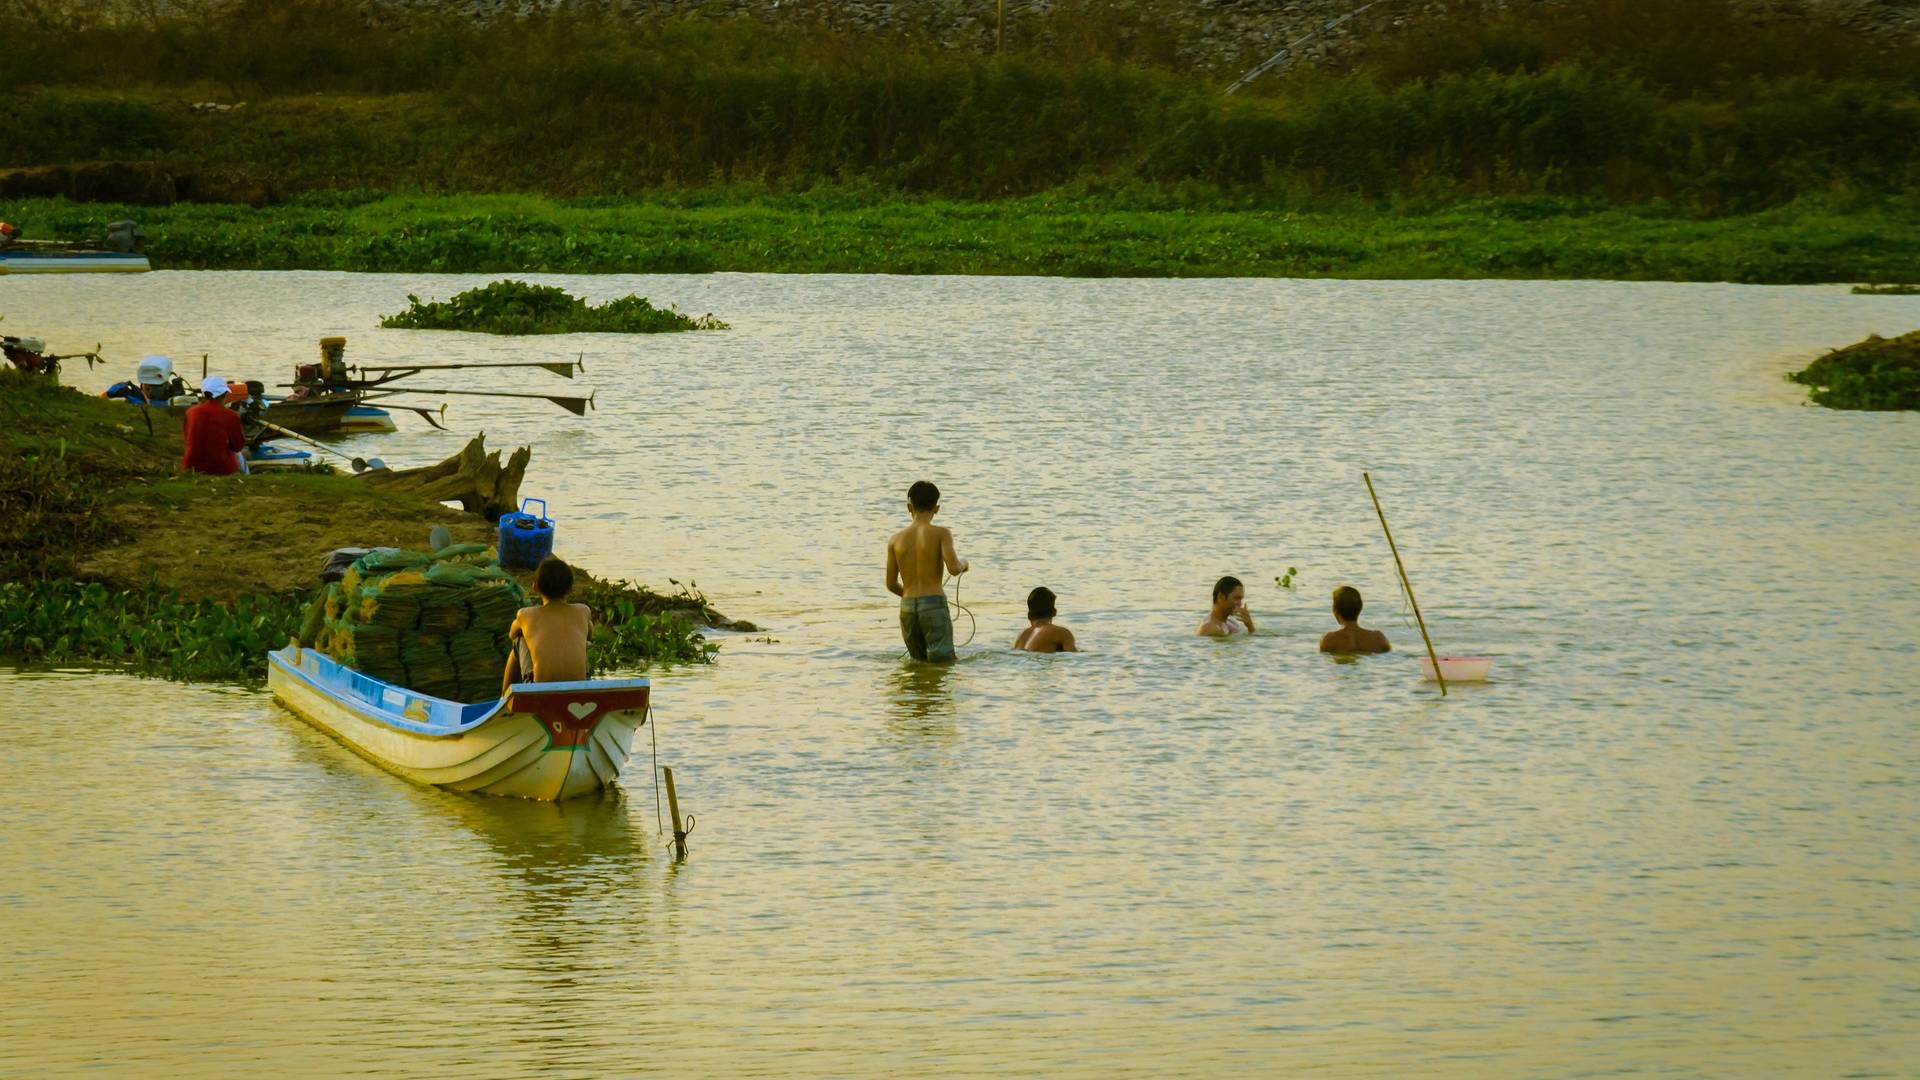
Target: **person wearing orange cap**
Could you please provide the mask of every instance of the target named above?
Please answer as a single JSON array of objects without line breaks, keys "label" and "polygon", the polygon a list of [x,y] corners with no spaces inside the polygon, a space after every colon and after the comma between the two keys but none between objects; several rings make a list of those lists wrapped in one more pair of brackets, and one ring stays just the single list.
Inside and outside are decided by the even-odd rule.
[{"label": "person wearing orange cap", "polygon": [[201,401],[188,410],[184,420],[184,451],[181,465],[183,470],[217,476],[232,475],[245,470],[241,455],[245,448],[243,427],[239,416],[221,402],[230,393],[227,379],[211,375],[201,383]]}]

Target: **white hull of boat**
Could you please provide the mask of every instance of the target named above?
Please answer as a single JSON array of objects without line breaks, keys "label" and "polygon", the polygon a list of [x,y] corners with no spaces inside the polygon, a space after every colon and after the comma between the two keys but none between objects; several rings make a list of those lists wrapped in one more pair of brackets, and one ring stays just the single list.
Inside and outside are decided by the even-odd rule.
[{"label": "white hull of boat", "polygon": [[150,269],[148,257],[142,254],[125,254],[106,252],[66,252],[0,251],[0,275],[78,273],[116,273],[145,272]]},{"label": "white hull of boat", "polygon": [[649,685],[646,679],[516,684],[503,700],[468,705],[420,695],[348,669],[316,651],[291,646],[269,653],[268,688],[287,708],[385,769],[416,782],[470,792],[551,801],[592,793],[612,783],[626,766],[632,741],[647,716]]}]

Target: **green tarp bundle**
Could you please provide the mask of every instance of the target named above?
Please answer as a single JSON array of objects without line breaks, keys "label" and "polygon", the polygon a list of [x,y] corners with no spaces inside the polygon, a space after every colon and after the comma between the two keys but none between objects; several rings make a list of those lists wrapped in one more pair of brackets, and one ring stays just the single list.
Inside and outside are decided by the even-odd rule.
[{"label": "green tarp bundle", "polygon": [[491,561],[481,545],[464,544],[432,554],[391,550],[366,555],[315,598],[302,623],[302,640],[349,667],[421,693],[465,703],[497,697],[506,657],[506,634],[518,609],[528,604],[526,594],[514,578]]}]

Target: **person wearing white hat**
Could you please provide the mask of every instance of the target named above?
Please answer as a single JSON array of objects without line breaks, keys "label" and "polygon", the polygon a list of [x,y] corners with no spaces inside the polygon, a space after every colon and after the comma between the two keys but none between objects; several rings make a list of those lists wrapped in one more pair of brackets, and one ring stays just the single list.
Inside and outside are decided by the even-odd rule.
[{"label": "person wearing white hat", "polygon": [[184,471],[223,476],[245,471],[242,455],[245,448],[245,437],[240,417],[221,403],[230,391],[227,380],[218,376],[209,376],[200,385],[201,401],[188,410],[184,422],[184,451],[181,464]]},{"label": "person wearing white hat", "polygon": [[165,406],[173,397],[185,394],[188,388],[174,371],[170,358],[160,355],[150,355],[140,359],[135,379],[113,384],[102,395],[108,398],[123,398],[134,402]]}]

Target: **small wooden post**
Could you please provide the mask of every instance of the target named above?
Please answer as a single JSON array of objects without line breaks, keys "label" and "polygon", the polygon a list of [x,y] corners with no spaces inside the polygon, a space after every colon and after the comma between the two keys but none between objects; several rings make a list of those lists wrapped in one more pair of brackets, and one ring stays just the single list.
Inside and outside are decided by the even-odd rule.
[{"label": "small wooden post", "polygon": [[1448,695],[1443,669],[1433,647],[1401,560],[1387,524],[1369,474],[1362,473],[1392,553],[1402,584],[1406,591],[1418,624],[1443,697]]},{"label": "small wooden post", "polygon": [[203,354],[203,372],[202,370],[203,381],[208,377],[209,371],[209,354]]},{"label": "small wooden post", "polygon": [[673,828],[675,855],[677,859],[685,859],[687,833],[684,827],[678,805],[675,785],[671,768],[663,765],[662,769]]}]

